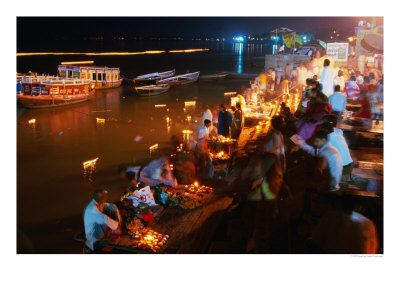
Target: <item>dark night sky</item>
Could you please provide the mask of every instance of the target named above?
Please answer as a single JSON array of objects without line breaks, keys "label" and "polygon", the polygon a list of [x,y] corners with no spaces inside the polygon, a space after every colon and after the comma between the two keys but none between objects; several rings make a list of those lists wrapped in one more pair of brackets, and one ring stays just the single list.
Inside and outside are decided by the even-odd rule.
[{"label": "dark night sky", "polygon": [[102,36],[106,39],[116,36],[135,37],[181,37],[185,38],[202,37],[223,37],[230,38],[235,35],[242,34],[259,34],[268,33],[275,28],[283,26],[290,28],[298,32],[314,32],[325,29],[353,29],[357,24],[360,17],[17,17],[17,36],[18,48],[22,49],[29,45],[52,42],[62,38],[70,40],[78,40],[85,37]]},{"label": "dark night sky", "polygon": [[30,36],[32,27],[40,28],[40,34],[63,34],[67,35],[76,34],[84,34],[91,35],[105,32],[109,32],[133,35],[175,36],[179,34],[183,36],[212,35],[218,35],[231,36],[236,34],[259,33],[268,32],[277,27],[283,26],[288,27],[297,31],[303,31],[314,30],[318,28],[334,28],[341,29],[356,26],[358,17],[146,17],[113,17],[61,18],[47,17],[49,18],[33,17],[29,18],[19,17],[17,23],[18,36],[27,31]]}]

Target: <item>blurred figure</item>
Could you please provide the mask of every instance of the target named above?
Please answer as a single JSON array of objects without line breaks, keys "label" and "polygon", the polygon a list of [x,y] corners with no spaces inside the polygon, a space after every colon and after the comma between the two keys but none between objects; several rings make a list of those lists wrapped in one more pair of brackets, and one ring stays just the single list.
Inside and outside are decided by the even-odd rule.
[{"label": "blurred figure", "polygon": [[290,81],[292,80],[291,75],[291,74],[293,70],[293,69],[292,65],[288,63],[285,68],[285,79]]},{"label": "blurred figure", "polygon": [[351,98],[354,101],[358,100],[358,99],[360,95],[360,88],[358,84],[356,82],[356,78],[355,76],[351,76],[350,81],[349,80],[346,84],[345,90],[347,98]]},{"label": "blurred figure", "polygon": [[335,74],[334,76],[334,71],[330,66],[330,60],[325,58],[324,63],[324,67],[322,72],[321,75],[320,81],[319,81],[322,85],[322,92],[328,97],[333,94],[334,80]]},{"label": "blurred figure", "polygon": [[279,159],[281,164],[282,170],[285,173],[286,167],[285,150],[283,133],[285,127],[284,120],[282,116],[274,116],[271,120],[271,127],[267,135],[267,139],[266,150],[268,152],[275,153]]},{"label": "blurred figure", "polygon": [[275,70],[276,72],[276,85],[279,86],[283,75],[283,70],[280,66],[279,64]]},{"label": "blurred figure", "polygon": [[362,74],[364,74],[365,70],[366,59],[365,52],[361,52],[361,53],[358,58],[358,71]]},{"label": "blurred figure", "polygon": [[362,118],[369,119],[371,118],[371,107],[368,92],[367,90],[363,89],[360,94],[361,104],[361,108],[354,116],[358,118]]},{"label": "blurred figure", "polygon": [[314,230],[311,238],[314,244],[318,246],[324,254],[377,254],[379,246],[377,229],[375,225],[371,220],[359,213],[353,210],[352,201],[344,197],[334,200],[334,208],[324,215]]},{"label": "blurred figure", "polygon": [[341,119],[342,115],[342,113],[346,110],[346,106],[347,100],[345,96],[340,92],[341,88],[339,85],[336,85],[334,94],[332,95],[328,98],[328,102],[332,105],[332,113],[337,115],[339,120]]},{"label": "blurred figure", "polygon": [[334,131],[334,126],[331,122],[326,122],[321,125],[321,129],[326,130],[328,133],[328,143],[336,149],[339,153],[342,162],[343,170],[343,175],[348,175],[350,176],[352,169],[353,160],[351,157],[347,142],[346,141],[343,135]]},{"label": "blurred figure", "polygon": [[313,146],[308,145],[299,135],[295,135],[291,138],[294,143],[313,156],[317,157],[322,159],[317,167],[317,171],[321,174],[327,170],[330,176],[328,190],[339,190],[340,187],[339,184],[341,180],[343,167],[339,152],[332,146],[328,142],[328,133],[324,130],[318,130],[314,136]]}]

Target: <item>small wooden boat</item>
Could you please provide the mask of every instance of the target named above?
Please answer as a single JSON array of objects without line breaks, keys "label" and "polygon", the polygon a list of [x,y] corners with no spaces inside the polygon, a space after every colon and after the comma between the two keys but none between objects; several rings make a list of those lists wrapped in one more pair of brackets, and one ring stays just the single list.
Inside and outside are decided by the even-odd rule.
[{"label": "small wooden boat", "polygon": [[156,83],[157,80],[161,80],[175,75],[175,69],[173,70],[167,71],[159,73],[159,72],[152,73],[135,77],[132,81],[136,84],[145,84]]},{"label": "small wooden boat", "polygon": [[135,89],[136,93],[140,96],[152,96],[161,94],[166,92],[169,90],[170,86],[169,84],[162,84],[160,85],[155,85],[139,86],[135,87]]},{"label": "small wooden boat", "polygon": [[225,72],[221,73],[207,75],[203,75],[199,76],[199,80],[202,81],[216,81],[225,79],[228,75],[228,73],[224,73]]},{"label": "small wooden boat", "polygon": [[21,92],[17,94],[17,100],[23,105],[28,108],[50,108],[74,104],[89,100],[95,93],[95,85],[88,80],[76,79],[78,80],[66,80],[62,78],[44,79],[40,78],[21,78],[21,82],[22,87]]},{"label": "small wooden boat", "polygon": [[157,81],[157,84],[161,84],[178,85],[185,85],[193,83],[197,81],[199,77],[200,73],[200,71],[196,72],[181,75],[175,76],[160,80]]}]

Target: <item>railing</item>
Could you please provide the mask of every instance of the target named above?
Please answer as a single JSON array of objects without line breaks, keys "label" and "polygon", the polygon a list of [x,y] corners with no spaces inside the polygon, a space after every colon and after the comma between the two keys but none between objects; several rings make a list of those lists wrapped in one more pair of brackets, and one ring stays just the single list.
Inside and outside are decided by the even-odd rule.
[{"label": "railing", "polygon": [[[85,80],[81,79],[67,80],[59,78],[61,77],[40,76],[29,76],[27,77],[22,77],[21,79],[21,83],[38,83],[44,85],[69,85],[86,84],[90,84],[90,80],[85,79]],[[17,79],[18,81],[18,76]]]}]

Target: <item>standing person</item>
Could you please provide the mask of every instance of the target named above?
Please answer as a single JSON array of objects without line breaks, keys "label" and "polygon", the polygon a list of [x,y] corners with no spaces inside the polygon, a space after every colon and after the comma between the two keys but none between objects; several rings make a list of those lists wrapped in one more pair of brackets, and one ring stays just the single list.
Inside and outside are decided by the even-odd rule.
[{"label": "standing person", "polygon": [[345,89],[345,79],[343,75],[343,71],[341,70],[338,71],[338,76],[335,77],[334,82],[335,86],[338,85],[340,86],[340,90],[342,93]]},{"label": "standing person", "polygon": [[[84,223],[86,238],[86,246],[92,250],[96,249],[95,248],[95,243],[100,240],[105,236],[107,230],[109,229],[115,233],[119,233],[119,220],[118,220],[114,220],[103,213],[105,206],[114,206],[107,202],[108,198],[108,191],[104,189],[99,189],[94,192],[92,201],[87,205],[84,211]],[[116,207],[111,208],[117,212],[118,219],[119,219],[119,215],[118,210]]]},{"label": "standing person", "polygon": [[313,156],[318,157],[323,159],[319,167],[321,174],[326,168],[329,172],[330,178],[329,190],[339,190],[343,167],[339,152],[332,146],[328,142],[328,134],[325,130],[321,130],[315,133],[314,140],[314,147],[309,145],[302,139],[297,135],[295,135],[291,138],[293,142]]},{"label": "standing person", "polygon": [[352,170],[353,160],[351,157],[347,142],[342,134],[335,132],[333,123],[327,122],[326,122],[321,125],[321,129],[326,130],[328,133],[328,143],[336,149],[339,153],[342,162],[343,170],[343,176],[345,175],[350,176]]},{"label": "standing person", "polygon": [[279,64],[275,70],[276,72],[276,84],[278,87],[280,83],[282,78],[283,73],[283,69],[282,69]]},{"label": "standing person", "polygon": [[200,130],[198,136],[198,140],[203,139],[207,140],[210,139],[210,135],[211,121],[209,119],[205,119],[207,120],[204,120],[204,125]]},{"label": "standing person", "polygon": [[236,103],[236,111],[235,111],[232,123],[232,138],[234,139],[238,139],[242,130],[243,124],[243,116],[240,103]]},{"label": "standing person", "polygon": [[203,123],[204,121],[204,120],[208,119],[209,120],[212,122],[213,120],[213,116],[211,111],[208,105],[203,106],[205,107],[205,110],[203,114]]},{"label": "standing person", "polygon": [[341,117],[343,112],[346,110],[346,106],[347,100],[345,96],[342,96],[344,95],[340,93],[341,87],[338,85],[336,85],[334,94],[332,95],[328,98],[328,102],[332,105],[332,113],[337,114],[339,121]]},{"label": "standing person", "polygon": [[228,112],[223,104],[221,104],[221,111],[219,112],[218,119],[218,134],[227,137],[229,137],[229,126],[231,125],[232,119],[232,115]]},{"label": "standing person", "polygon": [[330,66],[330,60],[325,58],[324,63],[324,67],[322,72],[321,75],[320,81],[319,81],[322,85],[322,92],[328,97],[333,94],[334,83],[334,79],[335,75],[334,76],[334,71]]},{"label": "standing person", "polygon": [[285,79],[290,81],[292,80],[291,75],[293,69],[292,65],[288,63],[285,68]]},{"label": "standing person", "polygon": [[282,83],[280,85],[282,93],[289,94],[289,90],[291,85],[292,85],[292,82],[287,79],[284,80],[280,82]]}]

